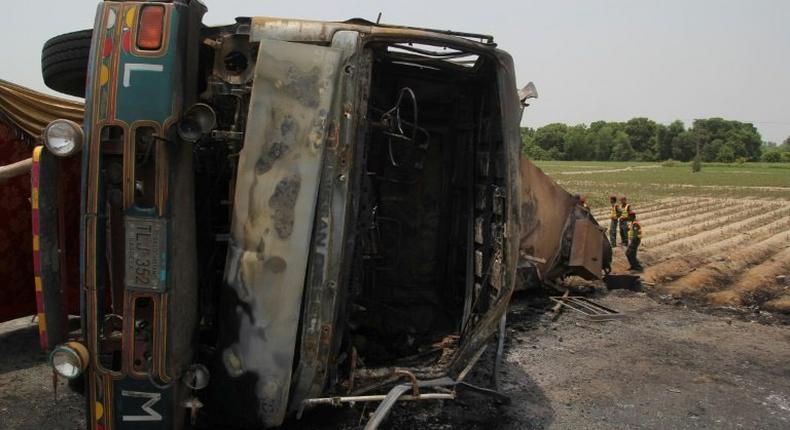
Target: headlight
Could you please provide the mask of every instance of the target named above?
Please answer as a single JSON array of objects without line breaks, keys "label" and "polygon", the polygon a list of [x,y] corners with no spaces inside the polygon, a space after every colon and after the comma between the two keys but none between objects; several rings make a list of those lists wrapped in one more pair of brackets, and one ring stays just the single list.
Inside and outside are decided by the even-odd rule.
[{"label": "headlight", "polygon": [[44,144],[50,152],[59,157],[67,157],[76,154],[81,150],[83,141],[83,131],[81,126],[73,121],[62,119],[58,119],[53,121],[45,128],[42,136]]},{"label": "headlight", "polygon": [[70,342],[60,345],[55,348],[50,355],[50,364],[55,372],[62,377],[69,379],[73,379],[77,377],[87,368],[88,360],[88,351],[83,345],[77,342]]}]

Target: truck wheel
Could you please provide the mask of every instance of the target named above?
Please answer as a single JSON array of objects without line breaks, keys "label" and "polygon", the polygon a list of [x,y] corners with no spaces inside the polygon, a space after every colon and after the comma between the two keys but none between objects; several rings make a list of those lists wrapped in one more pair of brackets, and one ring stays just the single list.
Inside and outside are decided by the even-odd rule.
[{"label": "truck wheel", "polygon": [[56,91],[78,97],[84,97],[86,84],[87,72],[91,42],[92,30],[83,30],[57,36],[49,40],[44,44],[41,61],[43,80],[48,87]]}]

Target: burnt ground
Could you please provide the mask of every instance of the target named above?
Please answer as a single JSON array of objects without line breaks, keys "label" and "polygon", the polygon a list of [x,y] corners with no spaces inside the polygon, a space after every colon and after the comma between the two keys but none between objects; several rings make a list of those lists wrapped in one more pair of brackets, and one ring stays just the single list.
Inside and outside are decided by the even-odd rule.
[{"label": "burnt ground", "polygon": [[[697,311],[679,302],[661,304],[639,292],[615,290],[595,300],[627,314],[623,320],[591,323],[566,310],[553,322],[547,300],[516,298],[509,315],[507,344],[500,376],[501,388],[513,399],[509,405],[497,405],[491,398],[466,392],[455,402],[397,405],[384,428],[393,429],[645,429],[790,429],[790,330],[786,324],[753,322],[741,315],[718,315]],[[53,400],[51,376],[37,347],[37,332],[27,319],[0,325],[0,429],[83,429],[82,399],[61,386],[57,401]],[[361,406],[354,409],[319,409],[306,412],[302,421],[289,423],[288,427],[298,429],[360,428]],[[471,378],[482,383],[487,380],[491,362],[490,352],[483,359]]]}]

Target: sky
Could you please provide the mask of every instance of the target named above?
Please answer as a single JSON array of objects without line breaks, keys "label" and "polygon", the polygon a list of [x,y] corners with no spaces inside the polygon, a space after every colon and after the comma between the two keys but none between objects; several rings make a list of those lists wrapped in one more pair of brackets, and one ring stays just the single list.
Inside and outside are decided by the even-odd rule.
[{"label": "sky", "polygon": [[[209,25],[232,23],[235,16],[271,16],[323,20],[343,20],[357,16],[374,21],[380,11],[384,23],[492,34],[499,46],[514,57],[518,86],[534,81],[541,96],[530,105],[521,124],[535,128],[553,122],[576,124],[599,120],[622,121],[641,115],[665,124],[679,118],[689,125],[694,118],[720,117],[754,123],[766,141],[781,142],[790,135],[790,0],[670,0],[654,1],[622,0],[509,0],[468,1],[464,0],[356,0],[330,1],[204,0],[209,10],[203,22]],[[5,1],[0,16],[0,40],[4,41],[0,78],[52,94],[43,84],[40,71],[41,45],[51,36],[92,27],[97,0]]]}]

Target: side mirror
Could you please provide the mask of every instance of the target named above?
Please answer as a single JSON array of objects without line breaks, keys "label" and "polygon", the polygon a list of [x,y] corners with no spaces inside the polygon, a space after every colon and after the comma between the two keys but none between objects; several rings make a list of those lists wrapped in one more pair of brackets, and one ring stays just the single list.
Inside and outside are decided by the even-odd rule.
[{"label": "side mirror", "polygon": [[191,142],[195,142],[211,131],[216,125],[216,115],[214,111],[209,105],[202,103],[196,103],[185,112],[177,125],[177,133],[184,141]]},{"label": "side mirror", "polygon": [[518,91],[518,96],[521,103],[524,107],[528,106],[526,101],[531,98],[538,98],[538,93],[534,83],[531,81]]}]

